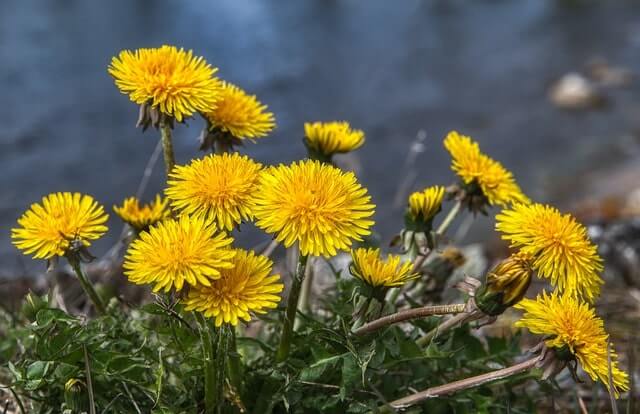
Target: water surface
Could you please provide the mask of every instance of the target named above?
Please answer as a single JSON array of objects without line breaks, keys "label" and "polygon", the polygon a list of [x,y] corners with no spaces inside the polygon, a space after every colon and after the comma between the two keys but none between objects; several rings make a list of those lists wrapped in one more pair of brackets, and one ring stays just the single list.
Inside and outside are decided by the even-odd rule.
[{"label": "water surface", "polygon": [[[401,177],[408,147],[420,129],[427,132],[427,149],[418,160],[419,186],[449,182],[453,179],[441,141],[446,132],[455,128],[480,140],[483,149],[512,169],[527,192],[536,198],[545,199],[543,183],[551,177],[568,175],[585,152],[611,151],[610,139],[638,129],[638,86],[611,92],[614,105],[605,111],[570,113],[554,109],[546,99],[548,84],[566,72],[580,68],[595,55],[637,71],[640,64],[640,8],[632,2],[588,2],[578,8],[557,0],[541,1],[303,1],[297,2],[233,0],[224,1],[116,0],[105,2],[62,0],[39,2],[3,0],[0,4],[0,185],[0,258],[4,273],[21,268],[34,269],[35,263],[22,256],[10,245],[9,231],[23,210],[46,194],[55,191],[78,191],[91,194],[108,207],[135,193],[144,165],[158,140],[153,130],[143,133],[133,127],[138,109],[117,91],[106,71],[110,58],[122,49],[157,46],[167,43],[190,48],[221,69],[219,75],[258,95],[276,114],[278,127],[271,137],[247,148],[248,154],[265,163],[287,162],[303,156],[302,125],[304,121],[343,119],[366,131],[368,143],[358,152],[359,176],[378,204],[377,229],[387,238],[402,222],[391,201]],[[195,139],[202,124],[198,120],[176,130],[176,147],[179,163],[197,155]],[[112,233],[94,247],[98,255],[111,245],[119,233],[119,222],[111,217]],[[162,187],[162,167],[156,169],[147,194],[149,198]]]}]

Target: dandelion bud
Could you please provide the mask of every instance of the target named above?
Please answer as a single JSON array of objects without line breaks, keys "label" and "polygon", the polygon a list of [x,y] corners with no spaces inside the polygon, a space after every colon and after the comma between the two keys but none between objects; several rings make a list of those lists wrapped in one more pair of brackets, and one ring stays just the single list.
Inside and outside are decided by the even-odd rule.
[{"label": "dandelion bud", "polygon": [[408,200],[408,207],[405,216],[405,227],[401,233],[401,237],[403,246],[405,252],[411,252],[414,256],[427,249],[432,249],[435,245],[434,236],[432,232],[432,225],[433,219],[441,209],[442,200],[445,194],[445,188],[441,186],[433,186],[418,192],[411,194]]},{"label": "dandelion bud", "polygon": [[363,131],[351,128],[348,122],[328,122],[326,123],[318,122],[304,124],[305,132],[304,143],[307,148],[310,158],[318,160],[322,162],[330,162],[333,154],[338,153],[346,153],[355,150],[364,144],[365,136]]},{"label": "dandelion bud", "polygon": [[412,227],[426,231],[431,231],[432,221],[436,214],[440,212],[442,203],[445,193],[445,188],[441,186],[435,186],[426,188],[422,191],[411,194],[408,201],[409,207],[406,218],[407,224],[412,225]]},{"label": "dandelion bud", "polygon": [[485,283],[479,290],[476,295],[476,305],[486,314],[492,316],[497,316],[504,312],[507,308],[516,304],[523,298],[530,284],[533,272],[531,267],[530,258],[527,254],[517,253],[500,262],[487,274]]},{"label": "dandelion bud", "polygon": [[168,201],[157,195],[155,199],[152,203],[140,205],[139,200],[135,197],[130,197],[124,200],[122,205],[113,207],[116,214],[125,222],[139,232],[148,229],[148,227],[170,216],[170,211],[168,207]]},{"label": "dandelion bud", "polygon": [[383,291],[381,295],[376,294],[375,296],[383,298],[387,288],[396,287],[400,287],[409,281],[418,278],[419,274],[412,271],[412,262],[402,262],[400,256],[396,255],[388,255],[385,261],[380,254],[380,249],[371,249],[360,248],[351,252],[352,258],[352,263],[349,268],[352,275],[362,281],[368,286],[375,290]]},{"label": "dandelion bud", "polygon": [[64,390],[64,399],[67,406],[73,412],[86,412],[88,409],[88,397],[85,384],[79,379],[72,378],[65,383]]}]

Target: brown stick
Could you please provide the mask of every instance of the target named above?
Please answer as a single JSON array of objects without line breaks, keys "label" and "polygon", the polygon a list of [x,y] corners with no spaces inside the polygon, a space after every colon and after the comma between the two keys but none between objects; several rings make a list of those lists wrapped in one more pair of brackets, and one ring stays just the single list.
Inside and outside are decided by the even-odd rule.
[{"label": "brown stick", "polygon": [[462,312],[465,310],[466,304],[453,304],[451,305],[440,305],[428,306],[404,310],[398,312],[372,321],[353,331],[354,335],[363,335],[389,325],[409,320],[428,316],[439,315],[454,314]]},{"label": "brown stick", "polygon": [[444,332],[456,326],[479,319],[484,315],[477,310],[475,311],[460,313],[448,319],[429,332],[424,336],[418,339],[416,342],[419,346],[424,346],[428,344],[437,334]]},{"label": "brown stick", "polygon": [[509,367],[487,373],[434,387],[415,393],[394,401],[389,404],[394,408],[399,409],[403,409],[419,403],[428,399],[448,395],[463,390],[479,386],[487,383],[506,378],[533,368],[541,359],[541,355],[538,356]]}]

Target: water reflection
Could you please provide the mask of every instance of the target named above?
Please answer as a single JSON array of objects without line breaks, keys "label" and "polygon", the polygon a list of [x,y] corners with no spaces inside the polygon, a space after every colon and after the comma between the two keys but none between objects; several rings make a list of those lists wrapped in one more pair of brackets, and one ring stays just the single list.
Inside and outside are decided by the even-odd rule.
[{"label": "water reflection", "polygon": [[[528,193],[540,198],[539,184],[549,169],[562,172],[586,148],[606,144],[605,138],[627,132],[637,126],[633,89],[616,94],[616,107],[604,113],[567,114],[550,107],[544,94],[553,79],[598,55],[637,70],[638,66],[638,7],[631,2],[589,2],[586,7],[570,8],[555,0],[530,2],[488,1],[316,1],[292,2],[235,0],[182,2],[166,0],[91,2],[76,0],[56,0],[37,4],[16,0],[4,0],[0,6],[0,97],[3,109],[0,113],[1,214],[0,259],[13,268],[18,253],[10,246],[8,233],[17,216],[31,203],[50,191],[80,191],[92,194],[109,207],[135,191],[143,166],[157,141],[154,133],[133,130],[137,108],[118,93],[105,70],[111,56],[123,49],[171,43],[193,49],[221,68],[220,75],[257,94],[277,114],[278,130],[260,145],[249,146],[248,153],[264,162],[285,162],[304,155],[300,139],[304,120],[346,119],[367,132],[368,142],[359,152],[362,179],[380,205],[377,217],[378,229],[387,236],[400,225],[400,218],[390,206],[408,147],[419,128],[427,131],[427,150],[418,166],[421,185],[451,181],[447,160],[439,140],[453,127],[476,136],[486,150],[514,170]],[[176,132],[178,159],[184,162],[194,155],[199,120]],[[163,171],[159,168],[148,193],[160,190]],[[107,239],[97,246],[98,251],[114,241]]]}]

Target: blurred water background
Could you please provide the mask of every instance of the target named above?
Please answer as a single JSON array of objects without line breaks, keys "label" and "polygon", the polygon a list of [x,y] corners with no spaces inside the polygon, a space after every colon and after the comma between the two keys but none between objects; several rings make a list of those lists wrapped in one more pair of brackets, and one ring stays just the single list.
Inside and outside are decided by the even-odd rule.
[{"label": "blurred water background", "polygon": [[[637,159],[640,106],[637,83],[607,91],[608,106],[595,110],[569,111],[556,108],[547,97],[550,85],[567,72],[584,69],[589,61],[598,57],[636,72],[640,67],[640,3],[632,1],[487,0],[414,1],[275,1],[228,0],[224,1],[118,0],[102,1],[62,0],[39,1],[3,0],[0,4],[0,247],[1,275],[21,275],[43,267],[20,255],[10,243],[10,229],[24,209],[51,191],[78,191],[91,194],[108,208],[136,192],[144,166],[157,141],[157,132],[135,130],[137,107],[118,92],[106,71],[110,58],[122,49],[159,46],[165,43],[190,48],[220,69],[219,75],[254,93],[276,114],[278,128],[271,136],[244,150],[263,163],[287,162],[303,157],[302,123],[313,120],[347,120],[367,133],[367,144],[348,160],[378,203],[377,228],[385,241],[401,226],[402,218],[392,201],[404,176],[407,153],[420,130],[425,137],[424,150],[417,159],[415,188],[454,181],[441,141],[448,130],[457,129],[479,140],[483,149],[514,172],[525,191],[535,199],[565,204],[591,190],[592,173]],[[202,124],[196,119],[175,131],[175,144],[179,163],[198,155],[195,141]],[[110,234],[95,245],[94,254],[101,255],[117,238],[121,225],[111,213]],[[146,194],[148,198],[161,189],[164,169],[158,164]],[[490,227],[490,218],[479,223],[472,234],[480,235]],[[244,225],[250,243],[266,239]]]}]

